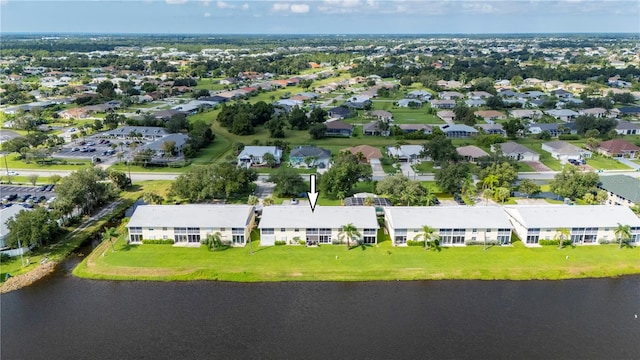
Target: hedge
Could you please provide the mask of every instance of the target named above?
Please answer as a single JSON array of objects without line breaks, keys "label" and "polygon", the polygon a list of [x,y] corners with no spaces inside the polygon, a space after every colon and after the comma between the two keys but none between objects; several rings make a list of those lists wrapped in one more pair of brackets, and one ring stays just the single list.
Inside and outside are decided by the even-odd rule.
[{"label": "hedge", "polygon": [[418,241],[408,240],[407,242],[407,246],[414,246],[425,247],[425,241]]},{"label": "hedge", "polygon": [[147,240],[143,239],[142,242],[142,244],[174,244],[174,240],[172,239],[151,240]]},{"label": "hedge", "polygon": [[469,241],[464,244],[468,245],[489,245],[493,246],[500,245],[500,243],[496,240],[487,240],[486,242],[482,241]]},{"label": "hedge", "polygon": [[571,134],[562,134],[558,136],[559,140],[579,140],[580,138],[580,136],[579,135]]},{"label": "hedge", "polygon": [[[559,244],[559,240],[539,240],[539,245],[543,246],[552,245],[558,246]],[[572,244],[571,241],[572,240],[564,240],[563,242],[563,246],[568,246]]]},{"label": "hedge", "polygon": [[275,240],[275,245],[278,246],[282,245],[286,245],[286,241],[281,240],[277,240],[276,242]]}]

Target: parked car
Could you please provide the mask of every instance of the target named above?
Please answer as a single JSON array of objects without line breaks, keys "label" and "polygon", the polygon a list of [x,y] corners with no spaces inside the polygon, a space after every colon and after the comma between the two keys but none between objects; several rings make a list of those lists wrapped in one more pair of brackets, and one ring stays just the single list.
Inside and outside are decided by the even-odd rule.
[{"label": "parked car", "polygon": [[21,196],[20,199],[21,202],[25,202],[32,196],[29,194],[25,194]]},{"label": "parked car", "polygon": [[56,198],[55,196],[50,198],[46,201],[46,203],[47,205],[52,203]]},{"label": "parked car", "polygon": [[466,204],[465,202],[459,194],[455,194],[454,196],[454,200],[460,205],[464,205]]},{"label": "parked car", "polygon": [[440,205],[441,203],[438,198],[434,196],[433,201],[434,205]]},{"label": "parked car", "polygon": [[95,146],[96,145],[95,142],[89,141],[91,142],[87,142],[87,146]]},{"label": "parked car", "polygon": [[20,174],[14,171],[8,171],[5,173],[9,176],[16,176]]},{"label": "parked car", "polygon": [[73,147],[71,151],[73,152],[76,152],[80,150],[78,147],[74,147],[74,149]]},{"label": "parked car", "polygon": [[37,198],[37,203],[40,203],[46,200],[47,199],[46,196],[42,195]]},{"label": "parked car", "polygon": [[292,198],[291,200],[291,204],[293,205],[297,205],[299,202],[297,198]]}]

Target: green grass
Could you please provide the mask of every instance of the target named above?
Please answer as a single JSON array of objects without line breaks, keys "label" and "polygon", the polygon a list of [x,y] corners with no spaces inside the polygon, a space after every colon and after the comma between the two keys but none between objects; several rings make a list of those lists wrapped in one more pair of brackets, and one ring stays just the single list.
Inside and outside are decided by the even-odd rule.
[{"label": "green grass", "polygon": [[601,169],[608,170],[630,170],[630,167],[613,159],[599,155],[594,153],[592,157],[586,160],[587,165],[592,167],[597,170]]},{"label": "green grass", "polygon": [[[68,162],[77,163],[82,163],[82,165],[72,165],[68,164],[64,165],[40,165],[33,161],[27,162],[20,160],[18,160],[19,154],[15,153],[3,156],[0,160],[0,168],[5,169],[7,166],[10,170],[25,169],[52,170],[77,170],[83,167],[92,165],[90,159],[79,159],[67,160]],[[6,164],[4,163],[6,158]],[[3,174],[7,171],[5,170]]]},{"label": "green grass", "polygon": [[419,173],[434,173],[434,166],[433,162],[429,161],[424,161],[420,163],[413,165],[414,170]]},{"label": "green grass", "polygon": [[518,171],[521,172],[535,172],[535,170],[528,164],[523,162],[519,162],[517,163],[518,167]]},{"label": "green grass", "polygon": [[542,163],[551,169],[557,171],[562,171],[562,165],[559,160],[553,158],[549,152],[542,150],[541,146],[541,142],[537,141],[536,142],[526,141],[530,139],[520,139],[518,142],[532,150],[533,150],[540,154],[540,162]]},{"label": "green grass", "polygon": [[99,247],[74,270],[74,275],[86,278],[132,280],[212,280],[249,282],[258,281],[348,281],[381,280],[464,279],[505,279],[516,280],[539,279],[558,279],[615,276],[640,273],[640,248],[628,249],[618,249],[617,245],[586,246],[559,250],[554,246],[528,249],[519,242],[510,247],[492,247],[485,251],[482,246],[470,246],[462,248],[444,248],[439,251],[427,251],[419,247],[393,248],[387,236],[382,235],[383,241],[377,245],[354,248],[348,251],[346,246],[323,245],[316,248],[308,248],[301,246],[285,246],[259,247],[257,242],[253,244],[253,255],[248,246],[244,248],[232,248],[217,252],[208,251],[205,247],[195,248],[181,248],[168,245],[148,245],[132,246],[126,245],[122,236],[116,243],[116,252],[111,252],[104,244]]}]

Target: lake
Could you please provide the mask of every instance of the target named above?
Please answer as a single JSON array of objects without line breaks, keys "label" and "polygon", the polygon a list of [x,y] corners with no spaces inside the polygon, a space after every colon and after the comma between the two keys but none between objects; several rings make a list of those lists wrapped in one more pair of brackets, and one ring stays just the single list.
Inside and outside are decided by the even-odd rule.
[{"label": "lake", "polygon": [[611,279],[589,279],[562,281],[437,281],[342,283],[302,282],[280,283],[163,282],[94,281],[75,278],[69,273],[77,261],[67,261],[51,276],[33,286],[1,296],[1,359],[633,359],[640,355],[640,303],[640,276]]}]

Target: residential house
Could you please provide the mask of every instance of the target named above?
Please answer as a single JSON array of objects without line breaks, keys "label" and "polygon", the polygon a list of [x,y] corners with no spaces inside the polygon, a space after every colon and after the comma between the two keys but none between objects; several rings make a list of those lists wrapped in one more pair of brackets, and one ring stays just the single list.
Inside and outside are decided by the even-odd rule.
[{"label": "residential house", "polygon": [[328,168],[331,157],[331,151],[313,146],[299,146],[292,149],[289,156],[289,164],[293,167],[298,167],[305,166],[316,167],[320,169]]},{"label": "residential house", "polygon": [[530,120],[534,120],[534,121],[542,117],[543,116],[543,112],[539,110],[521,109],[517,109],[515,110],[511,110],[510,115],[515,118]]},{"label": "residential house", "polygon": [[381,151],[377,148],[372,146],[366,145],[361,145],[345,149],[352,154],[356,156],[361,153],[364,159],[368,164],[374,161],[380,162],[379,161],[383,156]]},{"label": "residential house", "polygon": [[471,137],[477,135],[479,131],[473,127],[461,124],[456,124],[452,125],[446,124],[448,125],[441,125],[440,127],[447,137],[452,138],[462,138]]},{"label": "residential house", "polygon": [[288,244],[299,245],[301,241],[308,245],[348,243],[342,231],[343,226],[352,224],[361,235],[356,239],[349,239],[350,243],[360,242],[366,244],[376,244],[379,226],[377,220],[375,208],[367,206],[355,206],[351,207],[339,206],[316,206],[313,212],[309,206],[303,205],[293,206],[271,206],[263,208],[261,219],[259,226],[261,240],[259,245],[264,246],[275,245],[276,241],[283,241]]},{"label": "residential house", "polygon": [[562,89],[565,85],[564,83],[556,80],[552,80],[544,83],[544,88],[548,90],[558,89]]},{"label": "residential house", "polygon": [[508,157],[517,161],[539,161],[540,154],[522,145],[512,141],[509,142],[494,144],[491,146],[491,150],[495,152],[499,150],[503,155]]},{"label": "residential house", "polygon": [[415,107],[417,108],[422,107],[423,104],[421,100],[413,99],[402,99],[397,102],[399,107]]},{"label": "residential house", "polygon": [[598,152],[604,155],[616,158],[629,158],[631,159],[636,158],[637,155],[640,155],[640,147],[637,146],[625,140],[621,139],[614,139],[612,140],[601,142],[598,148]]},{"label": "residential house", "polygon": [[370,98],[371,97],[359,95],[361,96],[355,96],[351,98],[346,102],[343,104],[349,108],[356,109],[365,109],[371,106],[371,102]]},{"label": "residential house", "polygon": [[536,78],[527,78],[523,80],[523,84],[527,86],[542,86],[544,83],[544,81]]},{"label": "residential house", "polygon": [[247,240],[253,227],[255,218],[254,207],[247,205],[218,205],[191,204],[187,205],[143,205],[137,206],[127,225],[129,243],[140,244],[145,240],[173,240],[175,246],[189,246],[198,247],[210,235],[219,233],[222,241],[232,246],[245,246]]},{"label": "residential house", "polygon": [[430,103],[431,107],[435,108],[444,109],[451,109],[455,107],[456,103],[454,100],[430,100]]},{"label": "residential house", "polygon": [[619,205],[633,207],[640,204],[640,179],[625,175],[611,175],[607,176],[601,176],[598,188],[606,191],[608,195],[607,204],[612,205]]},{"label": "residential house", "polygon": [[580,114],[572,110],[568,109],[554,109],[552,110],[547,110],[546,113],[551,116],[559,120],[561,120],[567,122],[573,121],[574,119],[580,115]]},{"label": "residential house", "polygon": [[17,215],[21,211],[28,211],[32,210],[21,206],[16,205],[0,209],[0,254],[5,254],[9,256],[15,256],[20,255],[29,250],[29,248],[24,242],[20,245],[26,245],[21,248],[15,249],[10,249],[6,244],[6,240],[10,233],[10,231],[6,223],[10,219]]},{"label": "residential house", "polygon": [[489,154],[477,146],[470,145],[456,148],[456,150],[461,157],[466,161],[473,163],[475,163],[478,158],[486,156],[489,156]]},{"label": "residential house", "polygon": [[469,99],[473,99],[477,100],[482,99],[487,99],[493,97],[493,95],[492,94],[485,91],[472,91],[467,94],[467,95]]},{"label": "residential house", "polygon": [[433,127],[429,125],[421,124],[401,124],[397,126],[405,133],[412,133],[417,131],[421,131],[425,134],[431,134],[433,129]]},{"label": "residential house", "polygon": [[437,117],[448,123],[452,123],[456,120],[456,115],[454,111],[448,110],[442,110],[437,112]]},{"label": "residential house", "polygon": [[331,118],[343,119],[347,118],[351,116],[351,111],[349,108],[340,106],[339,107],[335,107],[327,111],[328,116]]},{"label": "residential house", "polygon": [[439,93],[439,98],[443,100],[453,100],[460,99],[464,98],[464,94],[454,91],[445,91]]},{"label": "residential house", "polygon": [[390,135],[390,131],[387,126],[386,130],[382,128],[381,127],[380,121],[373,121],[366,124],[363,124],[363,135],[380,136],[388,136]]},{"label": "residential house", "polygon": [[485,134],[494,135],[499,135],[506,136],[506,132],[503,127],[501,123],[496,123],[494,124],[477,124],[476,127],[482,130]]},{"label": "residential house", "polygon": [[402,145],[398,148],[394,146],[390,146],[386,147],[386,151],[388,156],[392,158],[396,158],[399,162],[418,163],[422,157],[422,153],[424,149],[422,145]]},{"label": "residential house", "polygon": [[58,115],[62,118],[67,120],[74,119],[83,119],[88,117],[89,113],[88,109],[82,108],[71,108],[73,109],[69,109],[63,110],[58,112]]},{"label": "residential house", "polygon": [[486,122],[491,124],[492,123],[496,120],[503,120],[507,118],[508,117],[504,114],[498,111],[494,110],[483,110],[481,111],[476,111],[475,110],[474,115],[481,118],[486,121]]},{"label": "residential house", "polygon": [[556,97],[560,99],[566,99],[571,98],[573,97],[573,93],[570,92],[562,89],[560,89],[550,92]]},{"label": "residential house", "polygon": [[276,163],[279,164],[281,160],[282,156],[282,150],[275,146],[245,146],[244,148],[238,156],[238,165],[242,165],[247,167],[255,165],[262,165],[267,164],[263,157],[267,154],[270,154],[274,156]]},{"label": "residential house", "polygon": [[565,123],[561,124],[555,123],[537,123],[529,125],[529,132],[532,134],[537,135],[547,131],[551,137],[558,137],[559,135],[568,133],[571,134],[577,134],[577,129],[574,123]]},{"label": "residential house", "polygon": [[594,244],[616,242],[615,230],[619,224],[631,225],[632,231],[632,242],[637,244],[640,240],[640,219],[628,207],[620,206],[606,206],[591,205],[587,206],[553,205],[519,206],[505,206],[504,210],[512,223],[514,230],[525,246],[537,246],[540,240],[552,240],[557,239],[562,229],[569,230],[569,240],[574,244]]},{"label": "residential house", "polygon": [[465,103],[468,107],[479,107],[484,106],[486,105],[486,101],[482,99],[468,99],[470,100],[465,100],[464,104]]},{"label": "residential house", "polygon": [[582,84],[576,83],[571,83],[567,85],[566,84],[565,89],[576,93],[581,93],[587,86]]},{"label": "residential house", "polygon": [[430,92],[423,90],[416,90],[409,92],[406,96],[413,99],[418,99],[424,101],[428,101],[432,98],[432,94]]},{"label": "residential house", "polygon": [[371,111],[371,116],[372,116],[377,119],[380,120],[387,122],[391,122],[393,119],[393,114],[390,112],[383,110],[376,110],[372,112]]},{"label": "residential house", "polygon": [[419,236],[423,234],[423,226],[428,226],[434,230],[433,236],[437,236],[442,246],[460,246],[473,244],[494,243],[508,245],[511,241],[512,226],[502,208],[497,206],[433,206],[431,207],[388,207],[384,208],[385,220],[385,225],[394,246],[405,246],[409,240],[425,240]]},{"label": "residential house", "polygon": [[338,136],[351,137],[353,133],[353,125],[344,122],[340,120],[335,120],[331,121],[326,121],[325,124],[327,129],[325,134],[328,136]]},{"label": "residential house", "polygon": [[458,89],[463,87],[463,86],[462,82],[457,81],[453,80],[448,81],[442,80],[440,80],[435,84],[439,87],[447,89]]},{"label": "residential house", "polygon": [[586,115],[593,116],[597,118],[607,117],[608,112],[606,109],[602,108],[590,108],[588,109],[582,109],[577,112],[581,115]]},{"label": "residential house", "polygon": [[581,148],[567,142],[563,141],[554,141],[552,142],[547,142],[542,144],[541,148],[545,151],[549,152],[553,158],[557,159],[561,161],[565,162],[571,159],[577,160],[582,159],[590,158],[593,152]]},{"label": "residential house", "polygon": [[293,108],[297,106],[298,107],[302,107],[303,105],[303,101],[301,100],[287,99],[282,99],[275,102],[274,105],[283,107],[284,108],[288,110]]},{"label": "residential house", "polygon": [[640,116],[640,106],[624,106],[626,107],[622,107],[618,108],[619,111],[621,116],[636,116],[636,117]]},{"label": "residential house", "polygon": [[633,123],[626,121],[619,121],[615,129],[618,134],[623,135],[633,135],[640,134],[640,125],[635,123]]}]

